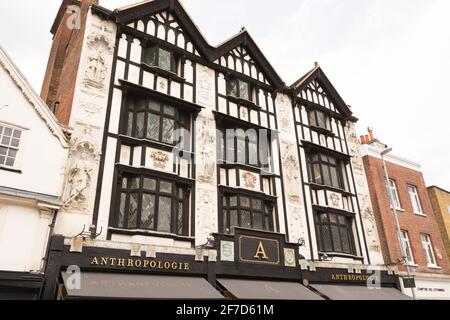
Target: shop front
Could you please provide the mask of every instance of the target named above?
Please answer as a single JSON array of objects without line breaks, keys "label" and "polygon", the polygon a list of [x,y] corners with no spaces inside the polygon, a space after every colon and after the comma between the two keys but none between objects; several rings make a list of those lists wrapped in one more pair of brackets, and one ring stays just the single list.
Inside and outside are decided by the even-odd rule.
[{"label": "shop front", "polygon": [[165,250],[142,247],[138,250],[118,248],[104,247],[94,241],[86,243],[81,250],[74,251],[72,246],[61,236],[53,236],[45,277],[45,283],[42,298],[50,300],[55,299],[108,299],[187,300],[191,299],[212,300],[228,299],[259,300],[397,300],[408,298],[397,289],[398,280],[396,276],[383,271],[372,274],[366,270],[353,274],[349,269],[312,267],[313,263],[307,268],[298,253],[298,245],[286,242],[284,234],[236,228],[233,235],[216,234],[213,241],[207,245],[183,252],[174,248]]},{"label": "shop front", "polygon": [[[419,273],[414,273],[414,287],[415,295],[417,300],[450,300],[450,276],[441,274]],[[405,286],[404,281],[400,281],[402,286],[402,290],[405,295],[412,296],[411,288]],[[401,274],[400,279],[408,277],[405,275]]]}]

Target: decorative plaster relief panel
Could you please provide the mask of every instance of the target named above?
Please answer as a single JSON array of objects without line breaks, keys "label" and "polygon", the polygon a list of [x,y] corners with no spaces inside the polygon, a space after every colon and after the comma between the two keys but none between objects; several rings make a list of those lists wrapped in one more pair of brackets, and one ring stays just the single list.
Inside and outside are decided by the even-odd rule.
[{"label": "decorative plaster relief panel", "polygon": [[380,242],[377,230],[376,222],[372,206],[363,163],[360,151],[360,147],[354,123],[348,122],[346,129],[346,133],[350,154],[352,156],[351,161],[354,175],[355,183],[357,187],[357,195],[359,200],[360,208],[363,220],[364,229],[371,258],[372,264],[384,264],[381,252]]}]

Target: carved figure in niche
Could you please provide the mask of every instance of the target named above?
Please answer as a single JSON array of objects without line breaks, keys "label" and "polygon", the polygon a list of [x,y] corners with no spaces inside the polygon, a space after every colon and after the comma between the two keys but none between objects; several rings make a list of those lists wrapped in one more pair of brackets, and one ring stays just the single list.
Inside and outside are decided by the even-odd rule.
[{"label": "carved figure in niche", "polygon": [[70,205],[71,208],[78,209],[85,209],[87,205],[88,195],[88,191],[91,184],[93,167],[92,163],[89,159],[87,152],[83,151],[80,155],[80,158],[74,162],[73,166],[69,169],[69,182],[70,188],[69,197],[64,206]]},{"label": "carved figure in niche", "polygon": [[211,128],[215,126],[206,119],[201,120],[202,126],[201,125],[202,131],[200,136],[201,140],[199,150],[200,159],[200,163],[198,165],[199,170],[198,179],[201,182],[208,183],[210,184],[214,182],[213,177],[216,165],[212,148],[214,147],[214,138],[211,132]]},{"label": "carved figure in niche", "polygon": [[85,73],[85,82],[84,80],[85,85],[91,87],[95,88],[100,89],[104,88],[107,71],[107,68],[105,64],[105,56],[104,51],[102,47],[98,47],[93,55],[88,56],[87,67]]},{"label": "carved figure in niche", "polygon": [[283,161],[283,169],[285,170],[287,179],[286,184],[287,189],[288,199],[292,202],[298,203],[300,200],[300,196],[298,190],[300,186],[299,165],[295,156],[289,151],[295,149],[294,145],[284,144],[284,153],[285,155]]}]

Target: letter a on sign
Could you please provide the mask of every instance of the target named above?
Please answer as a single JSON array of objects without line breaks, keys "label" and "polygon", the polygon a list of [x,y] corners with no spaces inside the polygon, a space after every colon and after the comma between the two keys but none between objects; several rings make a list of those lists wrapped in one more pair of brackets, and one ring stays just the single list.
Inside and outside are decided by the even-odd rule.
[{"label": "letter a on sign", "polygon": [[260,241],[258,246],[257,249],[256,253],[254,257],[256,259],[261,259],[268,260],[268,258],[265,251],[264,247],[261,241]]}]

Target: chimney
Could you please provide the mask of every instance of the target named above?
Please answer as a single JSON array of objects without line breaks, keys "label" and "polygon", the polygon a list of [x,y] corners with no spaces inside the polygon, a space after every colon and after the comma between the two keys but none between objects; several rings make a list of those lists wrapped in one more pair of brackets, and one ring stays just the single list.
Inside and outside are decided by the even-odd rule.
[{"label": "chimney", "polygon": [[374,137],[373,130],[370,126],[368,129],[370,141],[370,143],[373,143],[374,141]]},{"label": "chimney", "polygon": [[49,107],[53,107],[57,101],[59,107],[55,110],[55,114],[61,124],[68,125],[70,118],[71,111],[77,75],[79,66],[88,10],[91,5],[98,5],[99,0],[63,0],[52,26],[51,31],[53,38],[52,46],[48,60],[47,67],[41,91],[41,98],[46,102]]},{"label": "chimney", "polygon": [[360,143],[362,144],[366,144],[365,136],[363,135],[361,135],[360,138]]}]

